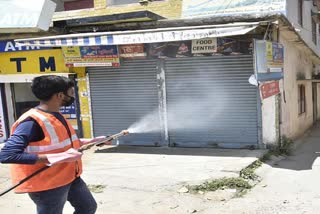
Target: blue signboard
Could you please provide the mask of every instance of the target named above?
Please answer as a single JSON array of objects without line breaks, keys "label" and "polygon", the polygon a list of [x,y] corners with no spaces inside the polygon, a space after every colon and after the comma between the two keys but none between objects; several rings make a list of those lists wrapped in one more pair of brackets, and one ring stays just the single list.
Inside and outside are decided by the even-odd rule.
[{"label": "blue signboard", "polygon": [[61,107],[60,109],[60,113],[64,115],[67,119],[76,119],[76,107],[74,102],[71,106]]},{"label": "blue signboard", "polygon": [[33,46],[29,45],[27,46],[23,46],[17,43],[16,43],[12,40],[9,40],[5,41],[0,41],[0,53],[7,52],[27,51],[38,50],[53,49],[51,48],[45,47]]}]

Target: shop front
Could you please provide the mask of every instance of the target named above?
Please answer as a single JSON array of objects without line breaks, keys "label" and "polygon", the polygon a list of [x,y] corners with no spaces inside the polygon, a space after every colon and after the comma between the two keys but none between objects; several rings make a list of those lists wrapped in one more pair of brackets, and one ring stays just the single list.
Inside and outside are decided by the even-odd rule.
[{"label": "shop front", "polygon": [[[176,29],[158,29],[160,32],[146,31],[134,31],[126,33],[110,33],[67,35],[55,38],[43,38],[39,40],[18,40],[26,45],[30,42],[45,46],[65,46],[68,66],[81,66],[86,67],[92,129],[92,134],[96,136],[116,133],[131,126],[138,122],[143,129],[120,139],[118,143],[128,145],[165,146],[194,147],[234,148],[261,148],[261,112],[259,88],[249,83],[248,78],[255,73],[253,46],[254,35],[249,33],[258,27],[258,22],[245,24],[220,26],[210,29],[201,26]],[[81,48],[69,48],[72,44]],[[109,46],[117,46],[111,50]],[[99,55],[99,50],[105,52]],[[105,54],[110,55],[101,57]]]},{"label": "shop front", "polygon": [[[146,123],[146,131],[152,126],[160,127],[149,133],[133,134],[123,138],[119,139],[121,144],[134,145],[161,146],[165,145],[185,147],[210,147],[239,148],[258,147],[259,141],[258,127],[259,119],[259,92],[258,88],[249,84],[248,79],[254,72],[253,56],[247,51],[236,55],[215,53],[192,54],[190,41],[162,44],[168,47],[171,51],[163,49],[164,52],[170,53],[171,57],[165,56],[167,53],[161,53],[161,58],[147,54],[146,59],[122,59],[120,67],[87,67],[89,81],[94,135],[101,135],[107,131],[111,133],[129,127],[137,121],[148,119]],[[178,47],[175,52],[170,46]],[[247,43],[248,48],[251,43]],[[153,51],[155,47],[150,47]],[[230,51],[235,53],[235,49]],[[187,44],[185,48],[183,43]]]},{"label": "shop front", "polygon": [[[0,44],[0,84],[2,92],[1,95],[2,102],[1,116],[3,117],[2,122],[2,129],[6,130],[6,134],[1,141],[2,143],[7,137],[9,128],[23,113],[39,104],[39,102],[36,97],[32,94],[31,87],[32,78],[42,75],[59,75],[71,78],[75,78],[75,75],[69,72],[69,69],[65,66],[62,54],[61,49],[45,49],[32,47],[22,47],[18,46],[12,41],[2,41]],[[79,126],[77,108],[77,104],[72,105],[74,106],[62,108],[61,111],[78,131],[81,135],[81,130]]]}]

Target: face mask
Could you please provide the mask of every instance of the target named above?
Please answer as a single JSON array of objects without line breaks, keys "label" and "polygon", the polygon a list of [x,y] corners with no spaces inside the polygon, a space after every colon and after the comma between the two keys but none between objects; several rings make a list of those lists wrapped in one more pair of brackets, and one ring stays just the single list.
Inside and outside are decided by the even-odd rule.
[{"label": "face mask", "polygon": [[75,100],[75,98],[66,94],[63,94],[69,98],[69,100],[65,100],[64,98],[63,102],[63,106],[69,106],[73,104]]}]

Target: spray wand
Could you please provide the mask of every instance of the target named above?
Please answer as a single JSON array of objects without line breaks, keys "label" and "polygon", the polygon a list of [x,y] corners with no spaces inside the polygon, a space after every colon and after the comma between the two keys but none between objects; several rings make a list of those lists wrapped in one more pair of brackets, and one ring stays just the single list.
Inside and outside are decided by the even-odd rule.
[{"label": "spray wand", "polygon": [[[102,140],[97,142],[91,143],[82,146],[77,150],[80,152],[82,152],[91,148],[94,146],[103,146],[106,142],[111,141],[125,135],[126,135],[130,134],[128,130],[124,130],[119,133],[109,136],[106,138]],[[0,197],[4,195],[12,190],[17,187],[24,183],[33,177],[46,170],[51,167],[51,165],[47,165],[39,169],[30,175],[26,177],[20,181],[16,184],[5,190],[1,192],[0,193]]]},{"label": "spray wand", "polygon": [[106,142],[114,140],[122,136],[130,134],[128,130],[124,130],[116,134],[109,136],[106,138],[97,142],[90,143],[82,146],[77,150],[80,152],[84,152],[82,151],[87,150],[94,146],[103,146]]}]

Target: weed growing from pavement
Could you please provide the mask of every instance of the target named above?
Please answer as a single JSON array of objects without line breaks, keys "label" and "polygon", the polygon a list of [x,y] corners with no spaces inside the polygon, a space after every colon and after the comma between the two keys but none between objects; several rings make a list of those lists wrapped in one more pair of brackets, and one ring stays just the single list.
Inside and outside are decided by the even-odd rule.
[{"label": "weed growing from pavement", "polygon": [[234,197],[240,197],[244,196],[247,192],[249,190],[255,185],[260,182],[259,177],[255,172],[258,168],[262,166],[263,162],[266,162],[273,155],[279,156],[280,155],[290,155],[293,142],[292,140],[284,136],[283,136],[280,143],[276,147],[272,148],[261,158],[240,171],[240,176],[233,178],[226,178],[226,177],[209,181],[206,182],[200,185],[195,185],[187,187],[190,193],[195,193],[212,191],[228,189],[235,189],[237,190]]},{"label": "weed growing from pavement", "polygon": [[208,181],[200,185],[190,186],[188,188],[190,191],[191,192],[195,193],[201,191],[215,191],[221,189],[236,189],[238,190],[249,189],[253,187],[244,179],[240,177],[228,178],[224,177],[224,178],[217,179],[210,181]]},{"label": "weed growing from pavement", "polygon": [[240,171],[240,175],[239,177],[227,178],[226,177],[209,181],[206,182],[200,185],[188,186],[188,190],[189,189],[191,193],[196,193],[200,191],[206,192],[211,191],[221,190],[228,189],[237,189],[236,193],[233,197],[241,197],[246,194],[248,190],[250,190],[253,186],[253,185],[249,183],[253,183],[258,180],[259,180],[259,176],[255,174],[255,170],[262,166],[262,163],[259,159],[251,164],[247,167]]},{"label": "weed growing from pavement", "polygon": [[255,161],[247,167],[241,170],[240,173],[240,177],[247,180],[254,180],[258,179],[259,176],[255,174],[255,170],[261,166],[262,166],[262,162],[260,160],[256,160],[258,161]]},{"label": "weed growing from pavement", "polygon": [[278,143],[276,147],[269,148],[269,150],[260,160],[263,162],[265,162],[271,159],[271,156],[277,156],[286,155],[290,155],[292,151],[293,141],[292,139],[288,138],[285,136],[283,136],[279,143]]}]

